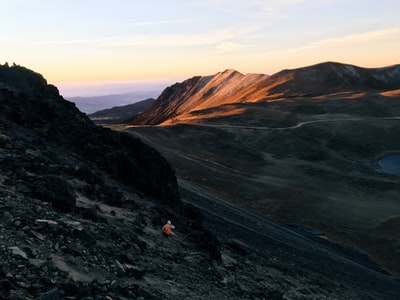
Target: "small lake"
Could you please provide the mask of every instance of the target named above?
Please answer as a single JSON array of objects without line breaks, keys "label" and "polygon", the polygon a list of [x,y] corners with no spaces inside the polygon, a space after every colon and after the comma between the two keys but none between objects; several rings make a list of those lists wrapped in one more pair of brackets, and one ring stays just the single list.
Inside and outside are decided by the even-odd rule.
[{"label": "small lake", "polygon": [[395,153],[397,154],[391,154],[386,156],[378,161],[379,167],[377,170],[379,172],[394,175],[400,176],[400,153]]}]

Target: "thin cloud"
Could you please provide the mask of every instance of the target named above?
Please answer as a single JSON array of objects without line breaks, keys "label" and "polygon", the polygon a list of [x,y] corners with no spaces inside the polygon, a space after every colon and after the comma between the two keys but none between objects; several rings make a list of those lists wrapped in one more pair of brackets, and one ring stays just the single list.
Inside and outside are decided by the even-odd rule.
[{"label": "thin cloud", "polygon": [[301,49],[308,50],[306,49],[327,48],[340,47],[356,45],[365,44],[387,40],[399,39],[400,32],[400,28],[386,28],[388,29],[374,30],[372,31],[349,35],[337,38],[333,38],[325,39],[319,41],[313,42],[308,45],[295,49],[297,50]]},{"label": "thin cloud", "polygon": [[[254,4],[264,6],[285,6],[302,3],[307,2],[311,2],[315,0],[249,0],[244,2],[248,4]],[[227,5],[227,4],[232,5],[237,5],[237,4],[241,5],[244,3],[242,0],[200,0],[202,1],[198,1],[197,0],[198,4],[210,6],[211,7]],[[319,0],[322,2],[332,2],[332,0]]]},{"label": "thin cloud", "polygon": [[254,47],[254,45],[244,44],[242,44],[230,41],[222,41],[216,45],[216,47],[219,53],[226,54],[232,53],[237,51],[238,50],[242,50],[245,48],[250,48]]},{"label": "thin cloud", "polygon": [[180,34],[176,33],[168,34],[142,34],[122,36],[101,37],[94,39],[83,39],[49,40],[38,40],[34,39],[26,40],[13,40],[13,43],[18,44],[38,46],[46,46],[69,45],[87,47],[131,47],[135,46],[142,47],[156,47],[160,46],[169,47],[188,47],[192,46],[223,45],[224,42],[229,41],[233,44],[238,44],[236,41],[242,37],[251,35],[252,33],[256,31],[256,27],[232,27],[203,32],[187,34]]},{"label": "thin cloud", "polygon": [[137,22],[130,24],[133,26],[143,27],[150,26],[166,25],[171,24],[175,24],[183,22],[184,21],[174,20],[165,20],[163,21],[149,21]]},{"label": "thin cloud", "polygon": [[216,45],[228,40],[231,41],[241,37],[253,31],[253,26],[248,28],[230,28],[198,33],[196,34],[180,34],[158,35],[136,35],[103,39],[99,44],[102,46],[116,47],[131,46],[178,46],[199,46]]},{"label": "thin cloud", "polygon": [[[304,46],[291,48],[283,48],[276,50],[271,50],[265,49],[265,51],[257,51],[251,52],[251,57],[258,60],[279,59],[285,57],[292,58],[294,53],[305,51],[316,54],[325,52],[325,49],[334,49],[340,47],[348,47],[353,48],[358,45],[368,45],[380,43],[391,42],[400,40],[400,28],[386,28],[388,29],[374,30],[357,34],[348,35],[338,38],[330,38],[312,42]],[[238,59],[245,59],[249,57],[249,52],[236,52],[234,56]],[[229,44],[225,45],[226,49],[229,49]],[[234,43],[232,47],[236,46]],[[255,46],[253,49],[257,49]]]}]

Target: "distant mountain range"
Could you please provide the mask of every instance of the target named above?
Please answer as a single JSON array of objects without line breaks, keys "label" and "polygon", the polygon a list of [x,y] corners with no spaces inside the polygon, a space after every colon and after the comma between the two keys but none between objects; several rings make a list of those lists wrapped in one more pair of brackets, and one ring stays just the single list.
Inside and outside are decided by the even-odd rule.
[{"label": "distant mountain range", "polygon": [[148,99],[131,104],[122,106],[118,106],[111,108],[103,110],[98,111],[92,114],[88,115],[93,122],[103,125],[108,124],[129,123],[138,115],[146,110],[156,99],[150,98]]},{"label": "distant mountain range", "polygon": [[150,108],[135,119],[134,124],[170,124],[194,122],[198,119],[207,118],[207,110],[221,105],[233,103],[249,103],[275,101],[279,99],[288,99],[296,97],[314,97],[336,93],[364,91],[387,91],[400,89],[400,65],[381,68],[363,68],[351,65],[332,62],[326,62],[320,64],[292,70],[283,70],[271,76],[262,74],[248,74],[244,75],[234,70],[226,70],[211,76],[196,76],[166,88]]},{"label": "distant mountain range", "polygon": [[111,108],[112,107],[129,105],[149,98],[154,98],[159,95],[159,91],[155,91],[137,92],[133,92],[121,94],[114,94],[98,96],[80,97],[67,97],[67,100],[74,102],[79,109],[83,112],[89,114],[102,110]]}]

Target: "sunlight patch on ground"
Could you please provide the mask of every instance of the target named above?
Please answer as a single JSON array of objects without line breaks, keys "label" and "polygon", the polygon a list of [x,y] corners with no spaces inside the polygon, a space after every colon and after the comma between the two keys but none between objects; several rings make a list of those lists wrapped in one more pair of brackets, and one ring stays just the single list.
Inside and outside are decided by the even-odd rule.
[{"label": "sunlight patch on ground", "polygon": [[389,97],[399,97],[400,95],[400,89],[396,89],[398,90],[394,90],[381,93],[382,96]]},{"label": "sunlight patch on ground", "polygon": [[194,123],[198,124],[203,123],[203,120],[210,119],[226,117],[243,114],[247,110],[244,108],[228,109],[224,109],[220,107],[201,111],[194,111],[180,115],[178,118],[171,119],[164,122],[160,125],[167,125],[183,123],[189,124]]},{"label": "sunlight patch on ground", "polygon": [[357,99],[362,98],[367,96],[367,93],[361,92],[356,92],[348,91],[350,92],[345,92],[333,93],[316,97],[314,98],[317,99],[329,99],[333,100],[338,99]]}]

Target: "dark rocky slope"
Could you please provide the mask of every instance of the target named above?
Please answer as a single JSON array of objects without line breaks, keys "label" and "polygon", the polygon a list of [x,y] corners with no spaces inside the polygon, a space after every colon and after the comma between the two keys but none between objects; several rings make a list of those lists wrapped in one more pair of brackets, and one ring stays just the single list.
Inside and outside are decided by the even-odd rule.
[{"label": "dark rocky slope", "polygon": [[0,70],[1,88],[0,92],[1,99],[0,108],[3,120],[10,120],[14,125],[27,132],[40,143],[57,147],[64,151],[70,151],[81,156],[95,164],[101,169],[109,173],[118,179],[144,193],[163,198],[166,202],[179,203],[179,196],[174,172],[164,158],[157,152],[144,144],[139,140],[127,135],[114,132],[95,126],[86,115],[80,112],[73,103],[67,101],[62,98],[55,87],[47,84],[41,76],[19,66],[9,68],[2,66]]},{"label": "dark rocky slope", "polygon": [[[187,251],[197,251],[211,260],[220,258],[218,241],[203,228],[199,219],[188,218],[184,215],[195,215],[188,206],[183,206],[179,197],[177,182],[174,172],[168,163],[157,151],[131,136],[95,126],[74,104],[63,99],[54,86],[49,85],[41,75],[19,66],[0,66],[0,250],[2,257],[0,264],[0,299],[99,299],[104,295],[117,299],[142,297],[149,298],[165,297],[159,286],[149,289],[144,282],[131,282],[141,279],[147,271],[161,274],[147,263],[147,257],[154,255],[161,257],[164,248],[149,246],[162,241],[159,229],[169,217],[184,232],[190,228],[192,233],[189,241],[181,243]],[[215,242],[204,245],[204,238]],[[148,223],[151,229],[145,233]]]}]

